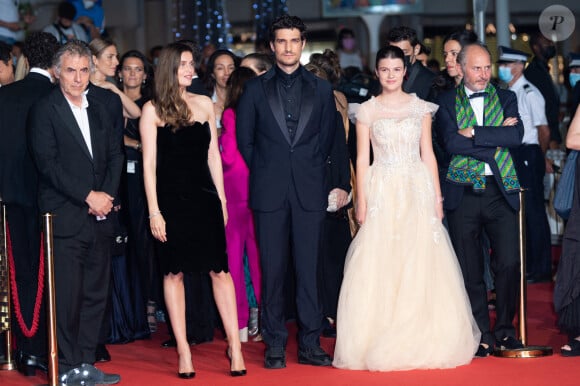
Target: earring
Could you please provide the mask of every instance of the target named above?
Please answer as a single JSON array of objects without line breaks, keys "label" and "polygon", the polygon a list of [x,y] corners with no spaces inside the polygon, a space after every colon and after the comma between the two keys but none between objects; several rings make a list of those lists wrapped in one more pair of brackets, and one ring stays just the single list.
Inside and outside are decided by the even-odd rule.
[{"label": "earring", "polygon": [[142,82],[143,85],[146,84],[146,80],[144,79]]},{"label": "earring", "polygon": [[122,83],[123,82],[123,78],[121,77],[119,77],[119,82]]}]

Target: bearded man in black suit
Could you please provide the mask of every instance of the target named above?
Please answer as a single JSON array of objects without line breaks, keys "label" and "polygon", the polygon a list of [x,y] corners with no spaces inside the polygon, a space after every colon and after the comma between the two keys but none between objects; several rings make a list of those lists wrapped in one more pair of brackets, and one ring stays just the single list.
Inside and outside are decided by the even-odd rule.
[{"label": "bearded man in black suit", "polygon": [[[440,107],[436,115],[435,125],[448,153],[452,155],[442,190],[451,240],[459,261],[474,317],[482,334],[481,341],[476,356],[485,357],[492,353],[495,345],[499,348],[514,349],[521,348],[522,344],[516,338],[513,320],[516,309],[519,285],[518,210],[520,185],[509,148],[520,147],[524,130],[518,111],[517,99],[513,91],[497,89],[489,83],[491,75],[491,56],[487,47],[479,43],[473,43],[464,47],[457,58],[464,76],[463,81],[459,86],[440,95],[437,101]],[[492,251],[491,266],[495,278],[497,319],[493,331],[491,331],[484,274],[483,249],[480,236],[484,230],[489,237]]]},{"label": "bearded man in black suit", "polygon": [[[25,375],[34,375],[37,368],[46,371],[47,338],[43,298],[37,299],[39,261],[39,249],[41,241],[40,230],[41,219],[37,204],[38,175],[27,146],[26,122],[30,108],[38,100],[50,92],[55,87],[52,83],[52,59],[59,46],[55,37],[48,33],[39,32],[30,34],[25,41],[23,52],[30,67],[30,72],[24,79],[0,88],[0,195],[6,206],[6,213],[11,239],[15,268],[15,276],[20,304],[20,309],[26,326],[19,326],[16,317],[17,310],[13,310],[12,329],[18,349],[16,353],[16,362],[18,370]],[[29,338],[23,331],[32,327],[36,301],[42,302],[37,316],[38,326],[35,334]]]}]

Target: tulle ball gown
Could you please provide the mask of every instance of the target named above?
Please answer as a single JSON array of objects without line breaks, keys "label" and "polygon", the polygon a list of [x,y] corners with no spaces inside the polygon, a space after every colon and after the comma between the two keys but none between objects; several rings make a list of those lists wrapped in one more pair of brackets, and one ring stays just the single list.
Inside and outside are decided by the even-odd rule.
[{"label": "tulle ball gown", "polygon": [[348,250],[338,309],[336,346],[333,365],[338,368],[383,371],[416,369],[449,368],[469,363],[477,349],[480,341],[480,333],[472,315],[461,272],[446,230],[436,215],[435,205],[436,201],[432,175],[420,157],[421,122],[425,114],[433,114],[438,107],[415,97],[404,111],[391,111],[374,98],[361,105],[356,119],[369,126],[374,161],[367,172],[365,184],[367,212],[365,221]]}]

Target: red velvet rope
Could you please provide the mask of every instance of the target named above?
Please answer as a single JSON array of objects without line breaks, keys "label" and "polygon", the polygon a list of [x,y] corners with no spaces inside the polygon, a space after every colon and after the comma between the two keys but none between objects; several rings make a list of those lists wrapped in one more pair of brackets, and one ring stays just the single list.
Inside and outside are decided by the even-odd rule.
[{"label": "red velvet rope", "polygon": [[44,252],[43,237],[41,236],[39,269],[38,274],[38,282],[37,293],[35,302],[31,328],[29,329],[26,324],[22,315],[17,286],[16,281],[16,274],[9,229],[8,228],[8,224],[6,224],[7,252],[10,274],[10,282],[15,314],[18,323],[25,337],[30,338],[36,334],[39,326],[39,317],[43,291],[44,287]]}]

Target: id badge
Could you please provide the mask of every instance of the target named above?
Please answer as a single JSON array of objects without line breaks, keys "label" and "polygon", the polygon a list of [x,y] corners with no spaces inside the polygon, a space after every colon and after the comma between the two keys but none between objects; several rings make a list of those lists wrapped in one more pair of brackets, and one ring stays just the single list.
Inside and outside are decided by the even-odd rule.
[{"label": "id badge", "polygon": [[132,160],[128,160],[127,163],[127,173],[131,174],[135,174],[136,172],[136,161]]}]

